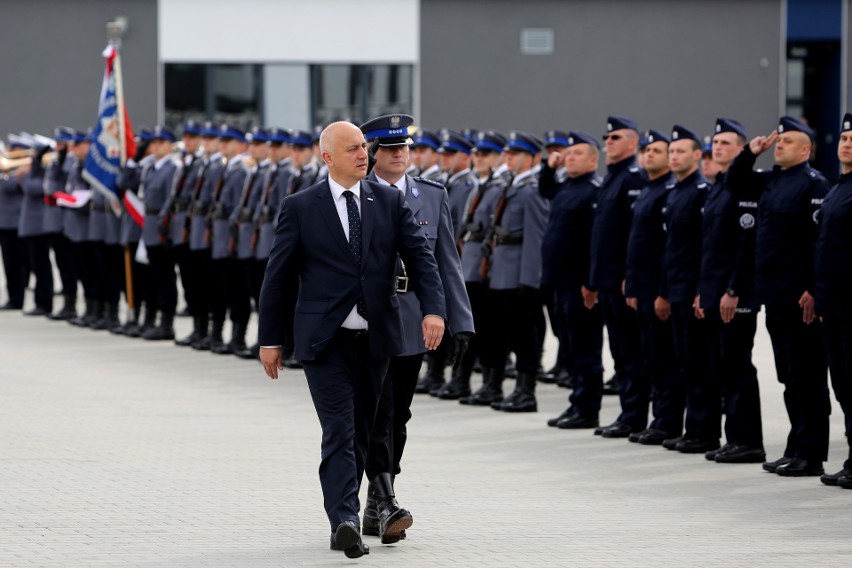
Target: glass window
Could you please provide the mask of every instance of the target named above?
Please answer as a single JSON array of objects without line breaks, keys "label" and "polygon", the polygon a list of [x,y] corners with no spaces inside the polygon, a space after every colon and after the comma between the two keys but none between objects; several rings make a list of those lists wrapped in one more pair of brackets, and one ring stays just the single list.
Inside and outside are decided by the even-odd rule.
[{"label": "glass window", "polygon": [[359,124],[377,115],[396,113],[410,113],[413,106],[413,69],[411,65],[384,64],[370,65],[355,65],[330,64],[326,65],[312,65],[310,71],[311,80],[312,124],[326,124],[338,120],[351,120]]},{"label": "glass window", "polygon": [[262,114],[262,66],[257,64],[196,64],[170,63],[165,65],[165,123],[174,129],[187,119],[206,120],[213,120],[218,123],[231,122],[246,128],[258,123],[259,118]]}]

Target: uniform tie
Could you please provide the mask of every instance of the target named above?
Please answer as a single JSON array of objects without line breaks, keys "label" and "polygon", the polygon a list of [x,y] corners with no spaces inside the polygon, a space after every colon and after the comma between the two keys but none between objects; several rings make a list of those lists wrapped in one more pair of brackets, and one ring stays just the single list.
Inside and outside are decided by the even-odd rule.
[{"label": "uniform tie", "polygon": [[[362,249],[361,220],[354,194],[351,191],[347,190],[342,193],[346,200],[349,228],[349,244],[357,265],[360,269]],[[357,301],[356,306],[357,313],[366,320],[367,319],[367,308],[365,299],[362,293]]]}]

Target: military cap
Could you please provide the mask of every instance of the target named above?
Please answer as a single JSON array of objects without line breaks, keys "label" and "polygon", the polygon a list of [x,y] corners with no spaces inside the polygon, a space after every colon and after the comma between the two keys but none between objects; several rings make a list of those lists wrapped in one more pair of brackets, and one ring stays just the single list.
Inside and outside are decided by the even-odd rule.
[{"label": "military cap", "polygon": [[543,144],[540,140],[533,136],[520,131],[510,131],[505,148],[508,151],[521,151],[534,155],[542,151]]},{"label": "military cap", "polygon": [[76,134],[76,130],[72,128],[65,126],[59,126],[54,129],[54,139],[58,142],[69,142],[73,141]]},{"label": "military cap", "polygon": [[312,133],[312,141],[314,144],[318,144],[320,139],[320,136],[323,130],[323,129],[322,125],[317,125],[313,128]]},{"label": "military cap", "polygon": [[712,136],[704,136],[702,144],[702,155],[704,156],[712,154]]},{"label": "military cap", "polygon": [[634,121],[627,117],[616,115],[612,115],[607,118],[607,122],[606,129],[607,135],[611,132],[623,129],[630,129],[639,132],[638,127]]},{"label": "military cap", "polygon": [[279,146],[286,143],[290,143],[290,135],[288,130],[282,128],[274,127],[268,130],[270,144],[274,146]]},{"label": "military cap", "polygon": [[572,131],[567,134],[566,141],[566,148],[580,144],[588,144],[593,146],[598,149],[600,149],[600,143],[590,135],[580,132]]},{"label": "military cap", "polygon": [[449,129],[441,130],[440,138],[442,142],[438,151],[442,153],[453,152],[462,152],[469,155],[473,147],[473,145],[458,132]]},{"label": "military cap", "polygon": [[140,127],[136,132],[136,136],[140,141],[144,142],[148,142],[151,140],[152,134],[151,130],[146,127]]},{"label": "military cap", "polygon": [[689,129],[679,125],[673,125],[671,137],[672,142],[680,140],[688,139],[696,142],[700,145],[702,144],[702,140],[699,136]]},{"label": "military cap", "polygon": [[248,137],[251,143],[255,143],[264,144],[270,141],[269,131],[260,126],[254,126],[250,131]]},{"label": "military cap", "polygon": [[497,153],[501,153],[506,144],[506,138],[500,133],[492,131],[486,131],[477,133],[476,141],[474,145],[474,150],[479,151],[492,151]]},{"label": "military cap", "polygon": [[841,122],[840,132],[847,132],[852,130],[852,114],[846,112]]},{"label": "military cap", "polygon": [[462,136],[469,142],[472,144],[475,144],[477,133],[478,135],[478,129],[466,128],[461,131]]},{"label": "military cap", "polygon": [[289,143],[294,146],[305,147],[312,147],[313,143],[312,137],[312,133],[308,131],[304,130],[291,130]]},{"label": "military cap", "polygon": [[645,140],[645,144],[646,146],[652,143],[663,141],[667,144],[671,142],[670,138],[660,131],[654,129],[650,129],[645,132],[643,137]]},{"label": "military cap", "polygon": [[423,147],[428,147],[438,151],[441,145],[441,140],[439,136],[433,132],[425,130],[420,130],[413,138],[412,148]]},{"label": "military cap", "polygon": [[161,125],[154,126],[152,133],[152,140],[164,140],[173,143],[177,140],[174,134],[170,129],[166,127]]},{"label": "military cap", "polygon": [[198,121],[192,120],[187,120],[182,127],[182,133],[185,137],[187,135],[194,136],[200,136],[202,133],[202,125]]},{"label": "military cap", "polygon": [[220,133],[220,128],[211,121],[206,121],[203,126],[201,130],[201,135],[204,137],[214,138],[219,137]]},{"label": "military cap", "polygon": [[80,131],[74,131],[73,142],[76,144],[87,142],[91,143],[93,141],[92,134],[92,130],[91,128],[84,132]]},{"label": "military cap", "polygon": [[799,120],[789,116],[782,116],[779,121],[779,125],[777,130],[779,134],[785,132],[796,131],[805,133],[813,143],[815,139],[815,133],[811,128]]},{"label": "military cap", "polygon": [[394,114],[392,115],[383,115],[372,119],[359,126],[368,142],[378,139],[379,145],[389,147],[413,144],[413,140],[409,137],[408,128],[414,121],[413,116],[406,114]]},{"label": "military cap", "polygon": [[232,124],[223,124],[219,130],[219,137],[225,140],[235,139],[242,142],[247,142],[247,140],[244,131],[238,127]]},{"label": "military cap", "polygon": [[733,132],[745,138],[748,138],[745,130],[741,123],[733,119],[717,118],[714,131],[714,135],[725,132]]},{"label": "military cap", "polygon": [[544,135],[544,145],[548,147],[552,146],[565,147],[569,146],[568,139],[568,134],[562,131],[556,130],[547,130]]},{"label": "military cap", "polygon": [[23,135],[18,135],[10,133],[7,135],[8,141],[8,145],[10,149],[31,149],[34,145],[34,141],[30,138],[28,138]]}]

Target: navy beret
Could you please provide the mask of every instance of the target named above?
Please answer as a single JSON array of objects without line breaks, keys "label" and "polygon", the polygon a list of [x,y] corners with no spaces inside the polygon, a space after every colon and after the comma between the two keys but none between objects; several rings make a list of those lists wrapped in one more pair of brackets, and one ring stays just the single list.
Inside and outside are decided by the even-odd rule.
[{"label": "navy beret", "polygon": [[629,118],[617,115],[608,116],[606,131],[607,133],[618,130],[625,129],[632,129],[638,133],[639,131],[637,124]]},{"label": "navy beret", "polygon": [[846,132],[852,130],[852,114],[846,113],[843,118],[841,123],[840,132]]},{"label": "navy beret", "polygon": [[722,118],[717,118],[714,131],[715,134],[726,132],[733,132],[747,139],[747,134],[742,124],[735,120]]},{"label": "navy beret", "polygon": [[588,134],[581,132],[572,131],[568,133],[566,141],[566,146],[569,147],[581,144],[588,144],[600,149],[600,145],[598,141]]},{"label": "navy beret", "polygon": [[801,121],[789,116],[780,117],[778,129],[779,134],[785,132],[794,131],[803,132],[809,137],[812,142],[815,140],[815,133],[810,127],[801,122]]},{"label": "navy beret", "polygon": [[688,128],[678,125],[674,125],[672,129],[671,140],[672,142],[687,139],[692,140],[696,142],[700,145],[703,143],[700,137]]}]

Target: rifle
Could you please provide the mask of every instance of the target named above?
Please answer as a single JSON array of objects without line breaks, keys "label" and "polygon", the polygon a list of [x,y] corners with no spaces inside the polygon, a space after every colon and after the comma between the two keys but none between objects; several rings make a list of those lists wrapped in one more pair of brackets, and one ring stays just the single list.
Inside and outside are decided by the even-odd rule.
[{"label": "rifle", "polygon": [[189,213],[185,220],[182,237],[183,242],[186,242],[191,225],[191,220],[197,202],[200,196],[200,192],[203,185],[204,178],[211,162],[212,161],[208,160],[203,163],[201,169],[195,182],[190,200],[189,209]]},{"label": "rifle", "polygon": [[507,194],[512,185],[510,182],[503,190],[496,204],[494,213],[483,241],[482,246],[483,258],[480,265],[479,273],[483,280],[487,281],[492,265],[491,259],[495,245],[497,230],[499,226],[507,204]]},{"label": "rifle", "polygon": [[159,224],[158,231],[158,237],[160,242],[164,243],[168,242],[170,219],[173,207],[174,207],[174,198],[181,192],[187,172],[183,168],[183,164],[180,164],[176,167],[180,168],[180,172],[176,179],[173,181],[170,193],[167,199],[169,207]]},{"label": "rifle", "polygon": [[252,252],[256,251],[261,227],[263,223],[265,223],[268,216],[268,207],[267,203],[271,189],[275,181],[280,167],[276,164],[274,168],[269,169],[259,204],[259,213],[255,222],[255,227],[252,236],[250,247]]},{"label": "rifle", "polygon": [[246,206],[248,198],[257,175],[260,171],[260,166],[258,163],[252,172],[246,177],[242,191],[241,197],[236,210],[237,218],[236,222],[230,226],[231,237],[229,243],[229,252],[232,257],[235,252],[238,235],[239,225],[240,219],[243,214],[243,210]]},{"label": "rifle", "polygon": [[488,178],[477,187],[476,193],[473,197],[463,220],[456,235],[456,245],[460,255],[465,242],[470,240],[474,231],[472,229],[473,217],[481,201],[484,191],[488,186],[493,178],[494,170],[491,168]]},{"label": "rifle", "polygon": [[219,201],[225,180],[226,170],[223,170],[214,190],[211,202],[211,210],[206,217],[204,237],[204,241],[206,245],[211,245],[212,232],[213,218],[219,205]]}]

